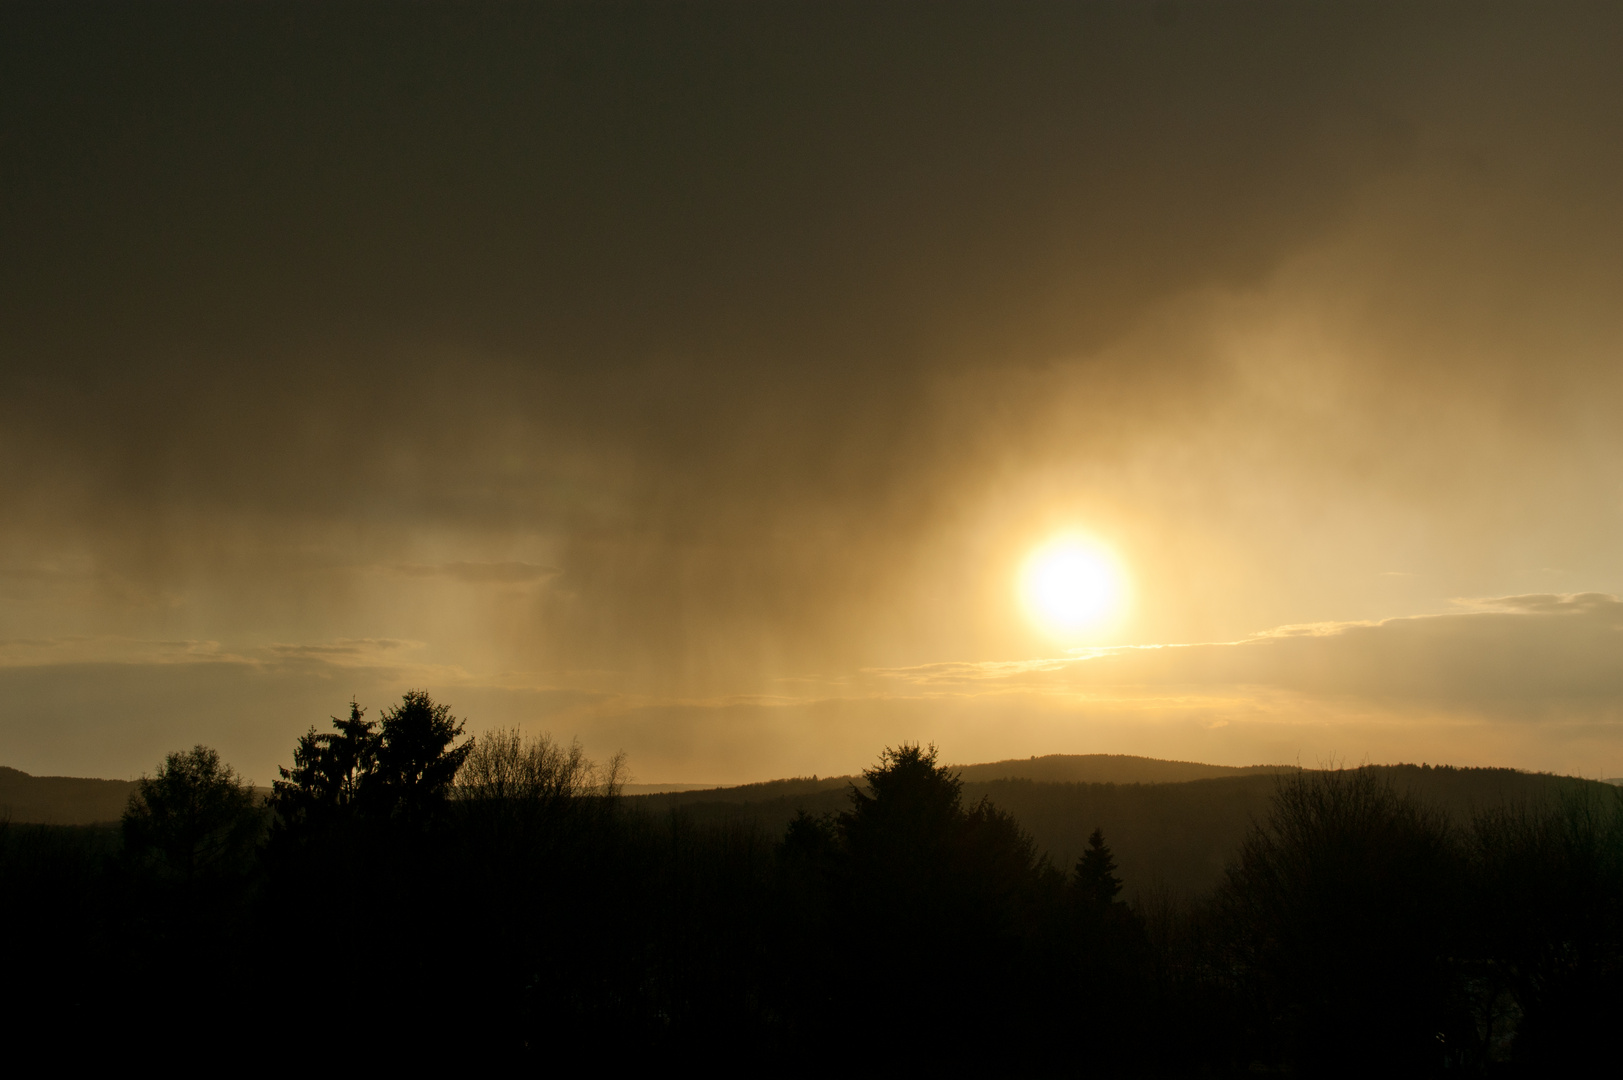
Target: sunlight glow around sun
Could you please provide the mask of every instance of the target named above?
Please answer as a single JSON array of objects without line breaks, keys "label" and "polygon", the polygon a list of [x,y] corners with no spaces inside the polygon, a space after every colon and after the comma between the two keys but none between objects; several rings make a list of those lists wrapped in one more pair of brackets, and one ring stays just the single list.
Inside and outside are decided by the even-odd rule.
[{"label": "sunlight glow around sun", "polygon": [[1120,615],[1126,600],[1126,579],[1118,562],[1106,548],[1086,538],[1074,535],[1056,537],[1032,552],[1023,565],[1018,586],[1027,615],[1044,631],[1055,638],[1074,638],[1110,625]]}]

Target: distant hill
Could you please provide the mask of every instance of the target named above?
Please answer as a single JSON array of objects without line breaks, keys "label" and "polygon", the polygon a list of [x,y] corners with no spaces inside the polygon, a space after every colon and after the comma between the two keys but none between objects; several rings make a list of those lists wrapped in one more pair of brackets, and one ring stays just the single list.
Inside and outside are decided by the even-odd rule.
[{"label": "distant hill", "polygon": [[[1070,868],[1095,826],[1103,829],[1131,895],[1162,888],[1186,895],[1200,894],[1216,884],[1226,860],[1239,845],[1254,818],[1264,815],[1276,784],[1276,774],[1259,773],[1170,783],[1055,783],[1013,777],[964,783],[965,803],[974,804],[984,797],[1012,814],[1059,867]],[[629,797],[632,806],[654,814],[677,814],[697,825],[754,829],[778,837],[800,810],[819,816],[847,810],[852,777],[822,779],[782,781],[734,788]]]},{"label": "distant hill", "polygon": [[[1237,769],[1137,758],[1091,755],[1031,759],[962,768],[965,801],[972,804],[984,797],[1014,816],[1058,867],[1068,869],[1080,854],[1092,829],[1102,827],[1130,896],[1164,892],[1195,897],[1212,889],[1254,822],[1266,817],[1284,767]],[[852,777],[813,778],[627,798],[632,806],[654,814],[677,813],[697,825],[758,829],[776,837],[802,809],[817,816],[847,809]],[[1600,782],[1504,769],[1465,769],[1402,765],[1377,767],[1399,789],[1438,809],[1463,826],[1474,813],[1505,803],[1538,802],[1557,797],[1564,790]],[[1082,762],[1074,768],[1117,768],[1117,775],[1166,775],[1180,768],[1213,770],[1217,775],[1180,781],[1052,782],[1017,775],[1037,762]],[[997,779],[968,779],[969,775],[999,775]],[[1061,770],[1064,763],[1041,766]]]},{"label": "distant hill", "polygon": [[1055,754],[1025,759],[1013,759],[989,763],[951,766],[967,782],[983,782],[1004,779],[1025,779],[1042,782],[1139,784],[1174,783],[1213,778],[1294,771],[1295,766],[1265,765],[1237,767],[1119,755],[1094,754],[1080,755]]},{"label": "distant hill", "polygon": [[822,793],[830,793],[842,797],[847,788],[859,778],[847,775],[832,777],[791,778],[726,787],[692,788],[682,785],[647,785],[662,788],[656,792],[637,792],[629,784],[624,792],[627,796],[647,801],[662,808],[707,803],[764,803],[783,798],[799,798]]},{"label": "distant hill", "polygon": [[12,768],[0,766],[0,819],[23,824],[85,825],[116,821],[120,819],[135,785],[133,781],[48,776],[37,777]]},{"label": "distant hill", "polygon": [[[1118,755],[1051,755],[954,767],[964,779],[964,797],[971,804],[985,798],[1014,815],[1056,865],[1066,869],[1074,863],[1095,826],[1103,829],[1131,895],[1163,889],[1183,895],[1199,895],[1214,886],[1253,822],[1265,816],[1281,775],[1296,771],[1292,766],[1229,767]],[[628,807],[652,814],[677,813],[697,824],[745,828],[778,837],[798,811],[829,815],[849,807],[849,790],[860,776],[810,777],[717,788],[672,791],[689,785],[650,785],[626,791]],[[1463,825],[1474,812],[1502,803],[1544,800],[1571,786],[1602,783],[1506,769],[1463,769],[1401,765],[1379,767],[1397,787],[1444,811]],[[131,781],[35,776],[0,766],[0,817],[20,824],[83,825],[118,821],[135,786]]]},{"label": "distant hill", "polygon": [[[949,766],[968,784],[1007,779],[1020,779],[1044,782],[1137,784],[1178,783],[1192,780],[1293,771],[1295,766],[1265,765],[1238,767],[1156,759],[1126,755],[1055,755],[985,763]],[[627,784],[623,793],[634,796],[669,795],[666,805],[682,805],[700,802],[759,802],[786,796],[845,789],[860,778],[850,775],[826,777],[794,778],[723,787],[690,784]]]},{"label": "distant hill", "polygon": [[621,786],[622,794],[631,795],[658,794],[699,790],[713,790],[717,785],[700,783],[626,783]]}]

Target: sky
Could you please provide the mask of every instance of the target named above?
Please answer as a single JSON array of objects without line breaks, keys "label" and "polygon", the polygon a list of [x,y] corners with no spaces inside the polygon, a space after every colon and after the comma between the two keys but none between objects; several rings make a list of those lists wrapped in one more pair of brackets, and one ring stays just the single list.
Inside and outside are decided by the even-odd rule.
[{"label": "sky", "polygon": [[[299,735],[358,701],[375,713],[420,686],[478,730],[513,726],[627,757],[636,781],[724,783],[857,770],[909,739],[962,763],[1050,753],[1125,753],[1227,764],[1427,761],[1623,776],[1623,102],[1623,10],[1608,4],[1163,3],[22,4],[0,6],[0,763],[38,774],[133,777],[197,742],[267,784]],[[1115,592],[1093,617],[1062,631],[1033,614],[1029,560],[1058,542],[1097,554]]]}]

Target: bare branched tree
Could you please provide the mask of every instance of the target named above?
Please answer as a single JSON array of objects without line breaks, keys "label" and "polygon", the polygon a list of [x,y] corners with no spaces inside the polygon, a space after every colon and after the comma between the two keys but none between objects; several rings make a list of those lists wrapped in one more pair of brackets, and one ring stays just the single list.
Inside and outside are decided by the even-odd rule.
[{"label": "bare branched tree", "polygon": [[517,728],[490,730],[474,739],[470,753],[457,775],[455,790],[458,798],[476,800],[506,800],[547,803],[587,796],[617,796],[623,784],[625,756],[621,751],[600,765],[587,757],[577,739],[564,746],[545,733],[526,740]]}]

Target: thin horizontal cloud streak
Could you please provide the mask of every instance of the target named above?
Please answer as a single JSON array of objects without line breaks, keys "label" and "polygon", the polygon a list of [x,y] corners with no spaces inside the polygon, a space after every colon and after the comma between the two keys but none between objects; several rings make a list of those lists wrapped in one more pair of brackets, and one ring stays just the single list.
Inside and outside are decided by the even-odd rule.
[{"label": "thin horizontal cloud streak", "polygon": [[329,663],[348,665],[394,658],[403,650],[422,649],[422,643],[395,639],[362,638],[358,639],[340,639],[328,642],[305,644],[271,644],[263,650],[281,659],[314,660]]},{"label": "thin horizontal cloud streak", "polygon": [[1610,721],[1623,720],[1623,600],[1609,594],[1523,595],[1468,601],[1461,612],[1353,623],[1328,623],[1283,627],[1234,642],[1105,648],[1077,658],[1019,662],[939,664],[867,673],[926,694],[1034,692],[1056,694],[1117,691],[1124,697],[1176,688],[1213,694],[1245,687],[1270,687],[1322,698],[1358,697],[1410,710],[1451,709],[1532,721],[1550,714]]},{"label": "thin horizontal cloud streak", "polygon": [[547,580],[561,572],[555,567],[522,562],[472,562],[460,561],[435,564],[391,564],[386,571],[408,577],[441,577],[465,583],[477,584],[529,585]]},{"label": "thin horizontal cloud streak", "polygon": [[[19,668],[76,665],[237,665],[265,669],[281,665],[384,669],[396,671],[415,666],[408,654],[422,649],[422,642],[378,638],[342,639],[309,643],[275,643],[263,646],[229,648],[216,641],[172,641],[114,637],[81,636],[52,639],[19,639],[0,641],[0,667]],[[422,670],[443,670],[425,666]]]},{"label": "thin horizontal cloud streak", "polygon": [[200,640],[155,640],[115,637],[66,636],[54,638],[19,639],[0,640],[0,667],[11,668],[112,663],[143,665],[162,665],[252,663],[247,657],[227,649],[218,641]]}]

